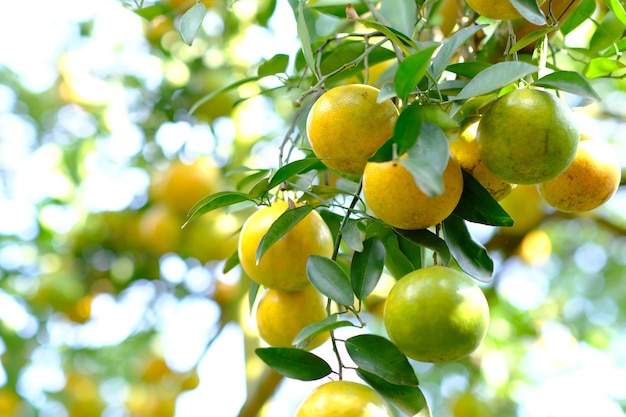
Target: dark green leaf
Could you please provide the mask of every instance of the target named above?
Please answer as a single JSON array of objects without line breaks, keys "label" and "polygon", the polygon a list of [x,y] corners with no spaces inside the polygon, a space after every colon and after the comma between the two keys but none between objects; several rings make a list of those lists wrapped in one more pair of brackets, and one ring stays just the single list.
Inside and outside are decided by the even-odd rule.
[{"label": "dark green leaf", "polygon": [[418,12],[416,2],[413,0],[396,0],[394,1],[385,1],[381,2],[380,13],[389,24],[392,27],[411,38],[417,21]]},{"label": "dark green leaf", "polygon": [[408,96],[422,79],[425,75],[427,70],[430,65],[432,55],[439,45],[434,45],[418,51],[414,54],[407,57],[401,62],[398,68],[395,79],[395,89],[398,96],[401,100],[406,100]]},{"label": "dark green leaf", "polygon": [[368,19],[356,19],[355,21],[362,24],[366,27],[377,30],[387,36],[391,42],[398,46],[405,54],[410,55],[410,50],[418,50],[417,46],[411,38],[398,31],[394,29],[384,25],[376,21]]},{"label": "dark green leaf", "polygon": [[431,197],[443,194],[444,190],[443,175],[449,159],[449,142],[444,132],[437,126],[430,123],[422,122],[419,137],[416,144],[408,150],[406,158],[401,158],[400,162],[412,175],[416,184],[422,192]]},{"label": "dark green leaf", "polygon": [[475,76],[463,89],[455,99],[462,100],[489,93],[515,82],[530,74],[538,71],[538,67],[529,63],[518,61],[509,61],[507,62],[499,62],[487,68]]},{"label": "dark green leaf", "polygon": [[238,255],[238,251],[235,250],[232,255],[227,258],[223,266],[222,273],[226,274],[240,264],[239,256]]},{"label": "dark green leaf", "polygon": [[199,29],[206,14],[206,6],[202,3],[198,2],[183,14],[178,22],[177,29],[180,34],[182,39],[187,45],[191,45]]},{"label": "dark green leaf", "polygon": [[292,343],[298,345],[307,340],[329,331],[344,327],[352,327],[356,326],[349,320],[339,320],[339,313],[335,313],[330,315],[323,320],[319,322],[311,324],[305,327],[297,334]]},{"label": "dark green leaf", "polygon": [[434,233],[427,229],[419,230],[410,230],[394,229],[399,236],[417,245],[425,247],[434,251],[441,257],[444,265],[448,265],[450,263],[451,257],[450,251],[445,241]]},{"label": "dark green leaf", "polygon": [[259,243],[256,253],[256,262],[258,263],[262,257],[270,248],[303,219],[315,208],[309,205],[304,205],[299,207],[291,208],[282,213],[271,225]]},{"label": "dark green leaf", "polygon": [[386,249],[386,261],[385,265],[394,278],[399,279],[410,272],[419,268],[421,261],[421,253],[417,259],[410,258],[404,251],[399,242],[400,237],[394,233],[390,233],[383,241]]},{"label": "dark green leaf", "polygon": [[259,284],[255,281],[250,280],[252,281],[248,292],[248,303],[249,311],[252,313],[255,302],[257,296],[260,288],[260,284]]},{"label": "dark green leaf", "polygon": [[[575,9],[571,14],[564,22],[560,22],[560,31],[565,35],[570,33],[579,26],[585,21],[592,16],[595,11],[596,7],[596,0],[583,0]],[[560,16],[556,18],[560,20]]]},{"label": "dark green leaf", "polygon": [[518,51],[522,50],[525,47],[534,43],[548,34],[556,30],[556,27],[546,27],[531,32],[525,35],[516,42],[508,52],[511,55]]},{"label": "dark green leaf", "polygon": [[445,240],[459,266],[469,275],[483,282],[489,282],[493,273],[493,262],[484,246],[472,239],[466,224],[462,218],[453,214],[443,221],[443,231]]},{"label": "dark green leaf", "polygon": [[332,259],[317,255],[313,255],[308,258],[306,266],[307,275],[314,287],[327,297],[341,305],[351,306],[354,302],[354,297],[349,279],[345,271]]},{"label": "dark green leaf", "polygon": [[539,6],[537,0],[506,0],[511,2],[511,3],[515,8],[525,19],[534,24],[538,26],[546,25],[546,17],[545,15]]},{"label": "dark green leaf", "polygon": [[375,237],[371,237],[364,241],[362,251],[354,253],[350,268],[350,274],[352,286],[354,293],[358,299],[363,300],[369,295],[379,281],[383,271],[386,255],[385,248],[381,240]]},{"label": "dark green leaf", "polygon": [[412,367],[407,358],[392,342],[385,338],[374,334],[362,334],[347,339],[345,343],[346,348],[351,358],[361,369],[374,374],[393,384],[409,386],[418,386],[418,380]]},{"label": "dark green leaf", "polygon": [[252,199],[245,193],[229,191],[222,191],[208,196],[202,199],[193,206],[189,211],[187,219],[183,225],[183,228],[192,221],[204,214],[219,208],[225,207],[246,201],[251,201]]},{"label": "dark green leaf", "polygon": [[416,100],[401,111],[394,129],[394,135],[384,144],[380,148],[369,160],[375,162],[382,162],[392,160],[395,155],[393,149],[395,145],[397,155],[401,155],[414,146],[417,141],[420,134],[422,124],[420,116],[421,112],[421,106]]},{"label": "dark green leaf", "polygon": [[421,390],[418,386],[410,386],[393,384],[374,374],[363,369],[358,368],[356,373],[366,382],[382,395],[396,407],[404,413],[413,417],[432,417],[431,411]]},{"label": "dark green leaf", "polygon": [[342,231],[342,238],[347,245],[352,249],[358,252],[363,251],[363,244],[361,231],[360,231],[358,226],[358,222],[354,220],[349,220],[345,225]]},{"label": "dark green leaf", "polygon": [[242,85],[251,82],[257,81],[260,78],[255,76],[256,77],[250,77],[240,80],[228,85],[213,91],[202,98],[193,104],[189,111],[189,114],[193,114],[200,106],[218,95],[227,91],[237,88]]},{"label": "dark green leaf", "polygon": [[570,71],[557,71],[543,77],[532,83],[532,85],[540,87],[556,89],[578,95],[596,101],[600,101],[600,97],[590,84],[588,80],[578,72]]},{"label": "dark green leaf", "polygon": [[268,185],[268,188],[271,189],[277,186],[286,181],[293,176],[304,172],[312,166],[320,161],[316,158],[306,158],[297,160],[287,164],[278,169],[273,176],[272,176]]},{"label": "dark green leaf", "polygon": [[450,62],[455,55],[458,48],[477,32],[487,25],[472,25],[456,32],[449,38],[445,40],[441,48],[432,61],[432,75],[435,80],[439,79]]},{"label": "dark green leaf", "polygon": [[258,77],[260,78],[272,75],[279,73],[284,73],[288,67],[289,61],[289,56],[285,54],[276,54],[271,58],[263,62],[259,67],[257,73]]},{"label": "dark green leaf", "polygon": [[318,356],[310,352],[304,350],[292,348],[279,348],[270,347],[266,348],[257,348],[255,352],[266,364],[279,373],[287,377],[300,380],[307,381],[317,380],[330,374],[332,370],[329,364],[324,360]]},{"label": "dark green leaf", "polygon": [[267,194],[270,190],[269,185],[269,176],[264,176],[249,190],[248,195],[251,198],[258,198],[263,196]]},{"label": "dark green leaf", "polygon": [[472,222],[495,226],[503,226],[507,227],[513,225],[513,220],[484,187],[473,177],[464,170],[463,175],[464,185],[461,198],[453,213],[467,220]]}]

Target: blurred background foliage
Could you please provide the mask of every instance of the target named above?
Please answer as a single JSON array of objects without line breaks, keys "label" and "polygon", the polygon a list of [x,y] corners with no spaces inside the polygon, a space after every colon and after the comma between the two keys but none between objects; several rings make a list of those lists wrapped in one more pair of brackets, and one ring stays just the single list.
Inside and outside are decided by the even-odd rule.
[{"label": "blurred background foliage", "polygon": [[[235,81],[256,75],[258,64],[278,53],[295,54],[298,48],[292,11],[287,2],[272,0],[202,0],[209,10],[191,47],[183,43],[173,23],[194,1],[170,0],[159,3],[154,16],[140,17],[142,6],[132,1],[103,0],[88,2],[66,0],[61,2],[15,2],[2,8],[0,62],[0,416],[235,416],[247,396],[254,396],[263,367],[252,351],[260,343],[249,318],[246,292],[249,283],[237,267],[224,274],[223,263],[236,250],[237,232],[252,207],[209,214],[181,230],[188,207],[215,190],[235,189],[242,178],[240,167],[272,168],[278,160],[277,148],[295,111],[291,103],[298,96],[271,78],[215,95],[191,116],[187,110],[205,96]],[[519,187],[501,203],[518,224],[511,229],[475,228],[496,261],[496,276],[484,288],[491,305],[492,323],[486,342],[472,359],[445,365],[414,364],[435,415],[456,417],[600,415],[606,417],[626,415],[626,216],[625,187],[604,207],[579,216],[559,214],[543,204],[534,187]],[[596,78],[593,84],[604,100],[577,109],[588,130],[610,142],[626,167],[626,85],[623,78]],[[269,416],[288,415],[311,384],[285,380],[261,412]],[[314,32],[321,38],[341,27],[341,20],[317,12]],[[369,327],[380,327],[380,299],[384,298],[384,287],[370,302]],[[611,18],[603,2],[594,4],[598,22]],[[591,24],[576,35],[587,40],[600,36]],[[24,34],[17,16],[28,16],[35,30]],[[217,350],[221,338],[226,346]]]}]

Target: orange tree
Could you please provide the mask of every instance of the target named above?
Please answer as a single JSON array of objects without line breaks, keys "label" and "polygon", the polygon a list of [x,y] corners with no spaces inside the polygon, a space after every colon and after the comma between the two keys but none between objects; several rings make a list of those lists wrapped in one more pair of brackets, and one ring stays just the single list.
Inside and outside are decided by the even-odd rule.
[{"label": "orange tree", "polygon": [[[27,416],[43,414],[169,416],[183,412],[183,392],[202,392],[203,383],[226,375],[202,368],[206,356],[177,358],[165,341],[181,335],[164,324],[173,307],[202,306],[201,313],[184,321],[207,353],[230,323],[244,329],[249,393],[238,415],[274,415],[272,404],[287,401],[280,388],[296,380],[308,380],[298,413],[329,411],[328,400],[354,414],[355,392],[362,409],[393,415],[541,415],[530,400],[550,397],[549,415],[558,405],[565,411],[576,394],[576,412],[594,404],[594,413],[611,416],[626,404],[626,396],[611,383],[623,368],[624,238],[623,176],[612,161],[599,169],[611,180],[600,197],[590,174],[580,174],[585,182],[563,178],[576,169],[577,133],[608,143],[616,156],[624,155],[624,7],[618,0],[506,1],[506,17],[489,1],[343,0],[123,1],[116,12],[121,24],[103,31],[99,13],[73,24],[82,42],[68,42],[57,63],[58,77],[37,93],[15,70],[1,65],[0,190],[0,329],[2,364],[0,415]],[[239,231],[256,210],[268,205],[288,208],[256,236],[260,243],[246,250],[252,265],[270,260],[293,268],[289,256],[271,256],[286,240],[296,254],[301,247],[288,239],[313,217],[319,220],[307,233],[328,229],[323,250],[299,262],[306,300],[284,292],[269,307],[261,301],[279,290],[259,285],[238,260]],[[602,206],[586,212],[549,206],[549,186],[556,183],[559,199],[569,192],[580,201],[603,201]],[[247,39],[293,26],[299,45],[291,49],[280,39],[247,45]],[[498,178],[508,171],[545,171],[556,177],[539,185],[528,179]],[[141,41],[102,42],[125,29],[129,19],[144,30]],[[464,128],[478,120],[472,149],[460,150],[454,145],[466,140]],[[510,106],[516,90],[551,99]],[[248,326],[250,315],[281,338],[259,335]],[[594,380],[572,371],[581,363],[604,371]],[[377,166],[396,174],[365,179]],[[572,380],[565,398],[548,383],[552,379],[560,387]],[[492,184],[504,184],[508,195],[491,195]],[[19,146],[28,147],[29,158],[12,158]],[[187,173],[186,168],[207,162],[204,173]],[[137,46],[144,54],[135,62],[128,50]],[[31,132],[38,140],[15,140],[20,133]],[[97,55],[83,54],[95,38]],[[414,220],[401,226],[386,215]],[[32,217],[30,228],[12,218]],[[306,321],[298,312],[313,302]],[[559,380],[563,368],[573,373]],[[355,385],[330,382],[356,380]]]}]

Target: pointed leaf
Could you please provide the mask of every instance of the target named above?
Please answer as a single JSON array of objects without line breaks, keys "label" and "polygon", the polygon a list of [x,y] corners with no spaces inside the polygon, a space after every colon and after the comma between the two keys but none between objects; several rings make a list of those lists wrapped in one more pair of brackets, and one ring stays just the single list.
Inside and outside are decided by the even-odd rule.
[{"label": "pointed leaf", "polygon": [[432,75],[434,80],[439,80],[447,66],[455,55],[458,48],[476,33],[488,25],[472,25],[456,32],[449,38],[445,40],[441,48],[433,60],[432,65]]},{"label": "pointed leaf", "polygon": [[319,162],[319,159],[315,158],[306,158],[297,160],[290,163],[279,168],[271,178],[267,188],[271,189],[279,185],[293,176],[305,172],[309,168]]},{"label": "pointed leaf", "polygon": [[434,251],[441,257],[444,265],[449,265],[451,258],[451,253],[445,241],[435,234],[427,229],[419,230],[408,230],[394,229],[399,236],[412,242],[417,245],[425,247]]},{"label": "pointed leaf", "polygon": [[465,221],[460,217],[453,214],[443,221],[443,229],[444,237],[454,257],[461,268],[469,275],[482,282],[489,282],[493,273],[493,262],[484,246],[473,240],[467,228]]},{"label": "pointed leaf", "polygon": [[256,77],[249,77],[235,82],[229,85],[225,86],[210,93],[200,99],[200,100],[193,104],[189,111],[189,114],[193,114],[199,107],[208,101],[220,94],[225,92],[236,88],[242,85],[251,82],[256,81],[260,78],[255,76]]},{"label": "pointed leaf", "polygon": [[315,69],[315,60],[312,49],[311,43],[311,39],[307,23],[305,17],[304,6],[306,2],[304,1],[299,1],[298,7],[294,11],[296,17],[298,38],[299,38],[303,55],[308,68],[315,76],[317,79],[317,72]]},{"label": "pointed leaf", "polygon": [[280,73],[284,73],[288,67],[289,61],[289,56],[285,54],[276,54],[271,58],[263,62],[259,67],[257,71],[257,74],[260,78]]},{"label": "pointed leaf", "polygon": [[270,248],[303,219],[315,208],[309,205],[302,206],[289,209],[282,213],[272,224],[259,243],[256,253],[256,262],[258,263],[262,257]]},{"label": "pointed leaf", "polygon": [[341,267],[332,259],[317,255],[313,255],[308,258],[306,265],[307,276],[315,288],[327,297],[341,305],[351,306],[354,302],[354,297],[349,278]]},{"label": "pointed leaf", "polygon": [[588,78],[611,77],[619,77],[624,75],[626,67],[626,65],[621,62],[614,59],[601,57],[592,59],[587,65],[583,74]]},{"label": "pointed leaf", "polygon": [[236,204],[241,202],[253,200],[246,193],[227,191],[222,191],[208,196],[202,199],[191,208],[187,219],[183,225],[183,228],[192,221],[204,214],[214,210],[220,208]]},{"label": "pointed leaf", "polygon": [[556,26],[539,29],[531,32],[525,35],[520,39],[518,39],[508,52],[510,56],[511,55],[521,50],[527,46],[533,43],[542,38],[546,35],[556,30],[557,28]]},{"label": "pointed leaf", "polygon": [[381,240],[375,237],[367,238],[363,243],[363,250],[360,252],[355,252],[352,258],[350,269],[351,282],[354,293],[358,299],[363,300],[371,293],[382,276],[386,255],[385,248]]},{"label": "pointed leaf", "polygon": [[434,45],[423,49],[405,58],[400,64],[397,71],[395,79],[395,89],[400,99],[405,100],[426,74],[426,72],[430,65],[432,55],[439,46],[440,45]]},{"label": "pointed leaf", "polygon": [[368,371],[359,368],[356,373],[366,382],[382,395],[396,407],[404,413],[413,417],[433,417],[425,397],[418,386],[410,386],[394,384],[388,382],[382,378]]},{"label": "pointed leaf", "polygon": [[394,1],[384,1],[381,5],[380,12],[387,22],[395,29],[411,38],[417,21],[418,12],[416,2],[413,0],[396,0]]},{"label": "pointed leaf", "polygon": [[385,265],[394,278],[399,279],[408,273],[419,268],[419,264],[417,265],[404,252],[400,245],[399,241],[400,237],[393,233],[391,233],[383,240],[386,250],[386,261]]},{"label": "pointed leaf", "polygon": [[418,386],[418,380],[415,373],[407,358],[392,342],[385,338],[374,334],[362,334],[350,338],[346,340],[345,345],[348,352],[353,361],[359,366],[359,368],[372,373],[393,384],[412,386]]},{"label": "pointed leaf", "polygon": [[392,160],[394,156],[393,147],[396,147],[397,155],[402,155],[409,149],[414,146],[418,139],[421,129],[421,106],[418,101],[414,101],[401,112],[396,122],[394,129],[394,135],[384,144],[378,150],[369,160],[375,162],[382,162]]},{"label": "pointed leaf", "polygon": [[354,220],[349,220],[345,225],[342,230],[342,238],[347,245],[352,249],[358,252],[363,251],[363,243],[360,229],[359,231],[358,222]]},{"label": "pointed leaf", "polygon": [[615,15],[622,24],[626,26],[626,10],[624,9],[624,5],[618,0],[608,0],[608,2],[609,6]]},{"label": "pointed leaf", "polygon": [[443,194],[444,188],[442,175],[447,165],[449,157],[449,142],[444,132],[437,126],[426,122],[421,123],[421,129],[418,140],[415,146],[408,150],[406,158],[401,158],[400,162],[412,175],[417,186],[427,195],[431,197]]},{"label": "pointed leaf", "polygon": [[456,100],[463,100],[489,93],[515,82],[530,74],[538,71],[538,67],[534,65],[519,61],[509,61],[507,62],[499,62],[487,68],[475,76],[463,89],[456,98]]},{"label": "pointed leaf", "polygon": [[513,225],[513,220],[484,187],[470,174],[463,170],[463,175],[464,185],[461,198],[453,213],[467,220],[472,222],[495,226],[503,226],[508,227]]},{"label": "pointed leaf", "polygon": [[206,14],[206,6],[202,3],[197,3],[183,14],[178,22],[178,27],[177,27],[182,39],[187,45],[191,45],[199,29]]},{"label": "pointed leaf", "polygon": [[532,85],[540,87],[556,89],[578,95],[596,101],[600,101],[601,99],[589,82],[582,74],[572,71],[557,71],[543,77],[532,83]]},{"label": "pointed leaf", "polygon": [[570,33],[579,26],[585,21],[592,16],[595,11],[596,7],[596,0],[582,0],[582,1],[564,22],[561,22],[560,31],[565,35]]},{"label": "pointed leaf", "polygon": [[300,380],[307,381],[317,380],[330,374],[332,370],[330,366],[325,360],[314,354],[304,350],[292,348],[277,348],[271,347],[269,348],[257,348],[255,352],[266,364],[279,373],[287,377]]},{"label": "pointed leaf", "polygon": [[411,38],[393,28],[384,25],[374,20],[366,19],[355,19],[355,22],[361,23],[366,27],[377,30],[389,38],[389,40],[400,48],[406,55],[410,55],[412,52],[408,49],[417,50],[417,45],[416,45]]},{"label": "pointed leaf", "polygon": [[503,0],[506,1],[510,1],[517,11],[528,21],[538,26],[546,25],[546,17],[545,15],[539,6],[537,0]]},{"label": "pointed leaf", "polygon": [[308,339],[310,339],[326,332],[343,327],[356,327],[350,320],[340,320],[338,319],[340,315],[337,312],[327,317],[322,321],[305,326],[296,336],[292,342],[294,345],[298,345]]}]

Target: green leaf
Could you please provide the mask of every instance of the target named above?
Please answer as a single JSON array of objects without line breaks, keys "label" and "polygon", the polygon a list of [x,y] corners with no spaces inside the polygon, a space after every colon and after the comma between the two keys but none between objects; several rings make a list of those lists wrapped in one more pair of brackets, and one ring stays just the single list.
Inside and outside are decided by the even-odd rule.
[{"label": "green leaf", "polygon": [[519,80],[527,75],[538,71],[538,67],[521,61],[509,61],[507,62],[499,62],[487,68],[475,76],[463,89],[456,98],[456,100],[463,100],[478,96],[492,92]]},{"label": "green leaf", "polygon": [[223,266],[222,273],[225,274],[229,272],[233,269],[240,264],[240,262],[237,249],[235,250],[225,261],[225,262]]},{"label": "green leaf", "polygon": [[393,384],[409,386],[418,386],[418,380],[416,375],[406,356],[390,341],[384,337],[372,334],[362,334],[347,339],[345,343],[346,348],[351,358],[361,369],[374,374]]},{"label": "green leaf", "polygon": [[220,94],[233,89],[237,88],[242,85],[251,82],[258,81],[259,77],[250,77],[243,79],[237,81],[229,85],[223,87],[219,89],[215,90],[203,97],[195,103],[192,106],[189,111],[189,114],[193,114],[199,107],[208,101]]},{"label": "green leaf", "polygon": [[545,15],[539,6],[537,0],[502,0],[505,1],[510,1],[517,11],[528,21],[538,26],[546,25],[547,21]]},{"label": "green leaf", "polygon": [[342,238],[345,243],[352,249],[358,252],[363,251],[363,243],[360,231],[358,225],[358,221],[354,220],[349,220],[345,225],[342,230]]},{"label": "green leaf", "polygon": [[250,285],[250,287],[248,291],[248,303],[249,311],[252,312],[254,307],[255,301],[258,294],[260,287],[260,283],[259,285],[256,281],[252,281]]},{"label": "green leaf", "polygon": [[463,178],[464,184],[461,198],[453,213],[469,221],[488,225],[509,227],[513,225],[513,220],[484,187],[470,174],[463,170]]},{"label": "green leaf", "polygon": [[439,46],[440,45],[434,45],[418,51],[414,54],[407,57],[401,62],[397,70],[394,84],[396,92],[399,98],[404,101],[426,74],[426,72],[430,65],[432,55]]},{"label": "green leaf", "polygon": [[582,74],[572,71],[557,71],[541,78],[532,83],[532,85],[540,87],[556,89],[578,95],[596,101],[600,101],[601,99],[589,82]]},{"label": "green leaf", "polygon": [[595,11],[596,7],[596,0],[583,0],[574,10],[571,14],[564,22],[560,22],[560,31],[565,35],[570,33],[579,26],[585,21],[592,16]]},{"label": "green leaf", "polygon": [[608,4],[614,14],[617,18],[622,24],[622,25],[626,26],[626,11],[624,8],[623,4],[618,0],[608,0]]},{"label": "green leaf", "polygon": [[515,42],[508,52],[510,56],[511,55],[519,51],[557,29],[556,27],[546,27],[531,32],[525,35],[521,38]]},{"label": "green leaf", "polygon": [[626,65],[621,62],[614,59],[606,58],[593,58],[587,65],[584,72],[585,76],[590,79],[604,77],[622,77],[626,73],[625,69]]},{"label": "green leaf", "polygon": [[421,108],[420,117],[423,122],[431,123],[439,128],[444,131],[459,128],[459,123],[454,120],[450,115],[450,114],[437,105],[422,105]]},{"label": "green leaf", "polygon": [[363,243],[363,250],[353,254],[350,270],[351,283],[354,293],[358,299],[363,300],[371,293],[382,276],[386,255],[385,248],[381,240],[376,237],[367,238]]},{"label": "green leaf", "polygon": [[440,256],[444,265],[448,265],[451,260],[451,253],[445,241],[428,229],[416,230],[412,230],[394,229],[399,236],[417,245],[425,247],[434,251]]},{"label": "green leaf", "polygon": [[416,144],[407,151],[407,158],[400,158],[400,163],[411,173],[417,186],[428,196],[432,197],[443,194],[444,190],[443,178],[442,177],[449,159],[449,142],[444,132],[437,126],[430,123],[422,122],[419,137]]},{"label": "green leaf", "polygon": [[413,0],[396,0],[394,1],[385,1],[381,2],[380,13],[389,24],[392,27],[407,36],[412,37],[415,26],[417,22],[418,11],[416,2]]},{"label": "green leaf", "polygon": [[286,181],[293,176],[299,174],[308,170],[312,166],[319,162],[319,159],[315,158],[306,158],[297,160],[287,164],[278,169],[275,173],[271,178],[268,185],[268,189],[271,189],[277,186]]},{"label": "green leaf", "polygon": [[363,369],[358,368],[357,373],[361,378],[382,395],[396,407],[404,413],[413,417],[433,417],[425,397],[418,386],[410,386],[393,384],[374,374]]},{"label": "green leaf", "polygon": [[359,15],[368,11],[367,5],[362,2],[354,2],[354,0],[317,0],[309,2],[308,6],[312,9],[314,9],[323,13],[335,16],[341,19],[346,19],[346,7],[348,3],[351,3]]},{"label": "green leaf", "polygon": [[159,3],[153,5],[132,10],[134,13],[145,19],[150,21],[154,19],[159,16],[163,15],[168,12],[168,8],[164,5]]},{"label": "green leaf", "polygon": [[456,74],[460,76],[470,78],[474,78],[478,74],[483,71],[487,68],[491,67],[493,64],[487,62],[479,61],[472,61],[468,62],[464,62],[452,64],[446,67],[446,71]]},{"label": "green leaf", "polygon": [[306,326],[297,334],[292,343],[295,345],[299,345],[304,342],[326,332],[343,327],[356,327],[350,320],[339,320],[340,315],[338,312],[330,315],[323,320]]},{"label": "green leaf", "polygon": [[279,373],[289,378],[305,381],[317,380],[330,374],[332,370],[330,366],[325,360],[314,354],[304,350],[292,348],[281,348],[270,347],[266,348],[258,348],[254,351],[266,364]]},{"label": "green leaf", "polygon": [[589,49],[592,55],[600,53],[606,49],[614,49],[617,42],[623,37],[624,29],[624,24],[619,20],[615,14],[608,12],[604,17],[591,37],[589,44]]},{"label": "green leaf", "polygon": [[394,233],[390,233],[383,240],[386,250],[386,260],[385,265],[394,278],[399,279],[410,272],[417,269],[421,266],[421,250],[416,257],[407,255],[404,250],[400,245],[400,237]]},{"label": "green leaf", "polygon": [[313,255],[308,258],[306,265],[307,276],[315,288],[327,297],[341,305],[351,306],[354,302],[354,296],[350,282],[346,272],[336,262],[329,258],[317,255]]},{"label": "green leaf", "polygon": [[445,40],[441,48],[435,57],[432,62],[432,69],[431,71],[433,79],[438,80],[442,75],[444,71],[456,53],[457,49],[477,32],[488,25],[471,25],[456,32],[449,38]]},{"label": "green leaf", "polygon": [[177,27],[182,39],[187,45],[191,45],[199,29],[206,14],[206,6],[202,3],[196,3],[182,15],[178,22]]},{"label": "green leaf", "polygon": [[291,208],[282,213],[271,225],[259,243],[256,253],[256,262],[259,263],[263,255],[278,241],[310,213],[315,207],[308,205],[304,205],[299,207]]},{"label": "green leaf", "polygon": [[393,28],[391,28],[376,21],[367,19],[355,19],[355,21],[364,25],[365,27],[377,30],[387,37],[388,37],[390,41],[399,47],[406,55],[410,55],[412,50],[418,50],[417,46],[411,38]]},{"label": "green leaf", "polygon": [[263,62],[259,67],[257,71],[258,78],[260,78],[280,73],[284,73],[287,69],[289,62],[289,56],[285,54],[276,54],[271,58]]},{"label": "green leaf", "polygon": [[296,17],[298,38],[299,38],[303,55],[308,68],[313,73],[316,78],[318,77],[315,65],[315,60],[311,44],[311,39],[305,16],[304,9],[305,1],[299,1],[298,7],[294,11]]},{"label": "green leaf", "polygon": [[[362,41],[344,41],[335,48],[324,54],[320,66],[322,74],[328,74],[337,70],[347,63],[355,60],[360,57],[368,46]],[[369,53],[367,57],[369,66],[395,58],[394,52],[386,48],[376,48]],[[359,76],[365,67],[363,60],[356,65],[341,72],[330,79],[334,81],[344,79],[351,76]]]},{"label": "green leaf", "polygon": [[192,207],[189,212],[186,220],[182,227],[184,228],[188,224],[202,215],[216,209],[232,205],[246,201],[253,201],[246,193],[229,191],[223,191],[215,193],[203,198]]},{"label": "green leaf", "polygon": [[489,282],[493,273],[493,262],[484,246],[472,239],[466,224],[462,218],[453,214],[443,221],[443,231],[445,240],[459,266],[469,275],[482,282]]},{"label": "green leaf", "polygon": [[418,139],[422,127],[421,118],[421,107],[418,101],[414,101],[401,112],[396,122],[393,136],[384,144],[377,151],[369,160],[375,162],[382,162],[392,160],[394,156],[393,147],[396,147],[397,155],[401,155],[414,146]]}]

